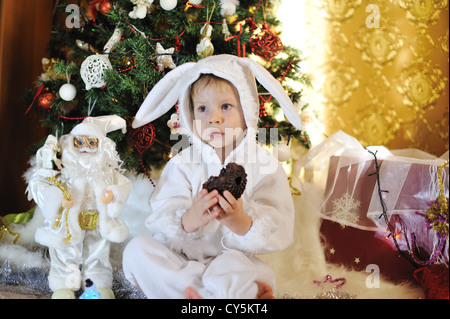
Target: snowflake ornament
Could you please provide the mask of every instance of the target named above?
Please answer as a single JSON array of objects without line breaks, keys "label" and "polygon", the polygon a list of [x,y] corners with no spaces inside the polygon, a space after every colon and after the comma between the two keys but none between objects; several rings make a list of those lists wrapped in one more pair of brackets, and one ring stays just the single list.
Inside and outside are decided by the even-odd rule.
[{"label": "snowflake ornament", "polygon": [[177,65],[173,62],[172,55],[174,52],[174,48],[164,49],[162,45],[158,42],[156,45],[156,49],[155,54],[157,55],[156,60],[157,65],[158,69],[162,72],[167,67],[171,68],[169,69],[174,69]]},{"label": "snowflake ornament", "polygon": [[358,210],[360,206],[360,201],[356,200],[347,192],[343,196],[333,201],[333,210],[330,215],[337,220],[340,220],[355,224],[359,221],[359,212]]}]

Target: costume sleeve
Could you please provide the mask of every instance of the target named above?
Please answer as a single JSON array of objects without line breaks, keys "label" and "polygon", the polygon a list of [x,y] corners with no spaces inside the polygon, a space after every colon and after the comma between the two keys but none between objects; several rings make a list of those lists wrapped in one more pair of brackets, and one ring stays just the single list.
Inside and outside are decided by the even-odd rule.
[{"label": "costume sleeve", "polygon": [[191,241],[201,236],[201,231],[190,233],[185,232],[181,223],[181,219],[186,210],[190,208],[192,204],[192,188],[190,180],[195,172],[193,166],[172,160],[168,162],[161,175],[156,187],[151,196],[150,203],[152,209],[152,213],[146,221],[146,226],[154,235],[154,237],[167,243],[171,249],[179,252]]},{"label": "costume sleeve", "polygon": [[293,241],[294,220],[295,210],[289,184],[284,171],[280,164],[277,163],[278,167],[275,173],[257,175],[253,183],[253,190],[251,198],[244,198],[244,212],[252,218],[252,225],[249,231],[245,235],[240,236],[230,231],[225,234],[223,240],[224,245],[230,249],[235,249],[255,254],[263,253],[282,250],[289,246]]}]

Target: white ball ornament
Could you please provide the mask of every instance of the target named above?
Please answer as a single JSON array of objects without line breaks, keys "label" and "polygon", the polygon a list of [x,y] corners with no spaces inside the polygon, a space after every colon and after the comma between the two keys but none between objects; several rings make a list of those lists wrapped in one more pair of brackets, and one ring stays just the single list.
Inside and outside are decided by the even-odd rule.
[{"label": "white ball ornament", "polygon": [[59,95],[63,100],[67,101],[71,101],[75,98],[77,91],[75,86],[69,83],[65,83],[67,84],[62,85],[59,90]]},{"label": "white ball ornament", "polygon": [[160,5],[164,10],[168,11],[172,10],[176,7],[177,3],[177,0],[160,0]]},{"label": "white ball ornament", "polygon": [[188,1],[195,5],[197,5],[201,4],[202,0],[192,0]]}]

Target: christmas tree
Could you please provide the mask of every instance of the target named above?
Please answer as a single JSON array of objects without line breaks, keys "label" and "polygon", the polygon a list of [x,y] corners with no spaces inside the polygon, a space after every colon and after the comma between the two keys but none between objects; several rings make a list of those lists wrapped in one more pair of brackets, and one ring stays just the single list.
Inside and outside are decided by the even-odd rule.
[{"label": "christmas tree", "polygon": [[[167,162],[181,137],[178,131],[177,105],[164,116],[145,126],[135,130],[131,128],[133,118],[149,91],[170,70],[183,63],[200,59],[213,54],[230,54],[254,58],[282,83],[294,103],[299,103],[302,92],[291,88],[283,82],[289,79],[309,85],[308,77],[300,72],[298,65],[301,61],[300,52],[292,47],[284,46],[279,37],[280,22],[276,17],[277,1],[259,0],[178,0],[96,0],[92,1],[80,1],[76,4],[60,3],[57,8],[62,21],[54,25],[53,35],[49,45],[49,59],[43,59],[44,71],[35,88],[26,94],[27,114],[35,113],[40,125],[48,127],[49,133],[58,136],[66,134],[86,117],[113,114],[119,115],[126,120],[129,126],[126,134],[119,131],[110,133],[109,137],[115,141],[126,169],[135,173],[148,173],[153,168],[160,168]],[[284,119],[281,109],[264,88],[260,85],[260,128],[277,128],[278,140],[286,143],[295,138],[308,149],[310,145],[308,133],[296,129]],[[30,149],[32,153],[42,145],[42,141]]]}]

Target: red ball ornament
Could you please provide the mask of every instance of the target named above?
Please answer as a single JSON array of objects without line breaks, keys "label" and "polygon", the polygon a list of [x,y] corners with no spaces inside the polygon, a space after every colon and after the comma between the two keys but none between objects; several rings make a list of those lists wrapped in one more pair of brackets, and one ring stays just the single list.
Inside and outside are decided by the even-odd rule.
[{"label": "red ball ornament", "polygon": [[105,14],[112,9],[110,8],[112,7],[110,2],[108,1],[102,1],[99,5],[99,11],[103,14]]},{"label": "red ball ornament", "polygon": [[49,92],[43,92],[45,93],[41,93],[38,98],[38,106],[43,109],[47,110],[50,109],[55,99],[55,95],[53,93]]},{"label": "red ball ornament", "polygon": [[253,35],[250,39],[249,45],[253,53],[261,57],[267,62],[272,61],[274,57],[280,53],[283,49],[283,45],[280,38],[276,34],[269,30],[269,27],[267,23],[264,23],[260,33]]},{"label": "red ball ornament", "polygon": [[153,145],[155,138],[156,134],[154,125],[150,123],[148,123],[148,124],[130,132],[130,135],[133,146],[134,146],[140,155],[141,155],[149,148]]}]

